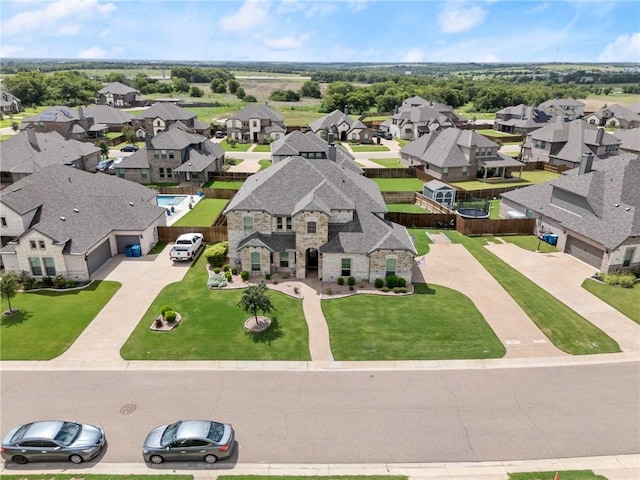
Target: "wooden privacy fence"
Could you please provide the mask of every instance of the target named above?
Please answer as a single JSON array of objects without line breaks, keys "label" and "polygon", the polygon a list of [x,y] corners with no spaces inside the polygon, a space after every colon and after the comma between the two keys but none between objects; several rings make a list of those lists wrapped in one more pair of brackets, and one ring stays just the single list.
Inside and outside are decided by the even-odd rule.
[{"label": "wooden privacy fence", "polygon": [[467,219],[459,217],[456,224],[456,231],[464,235],[498,235],[517,234],[530,235],[535,233],[535,219],[531,218],[519,219]]},{"label": "wooden privacy fence", "polygon": [[231,189],[224,189],[202,188],[194,186],[178,186],[174,187],[158,187],[158,193],[162,194],[177,195],[198,195],[198,192],[202,192],[205,198],[230,199],[237,193],[237,190]]},{"label": "wooden privacy fence", "polygon": [[439,228],[443,225],[449,226],[452,220],[456,223],[457,219],[457,214],[429,214],[393,212],[388,212],[384,215],[386,219],[395,223],[411,228]]},{"label": "wooden privacy fence", "polygon": [[415,204],[416,192],[405,192],[401,191],[399,192],[381,192],[385,203],[390,204]]},{"label": "wooden privacy fence", "polygon": [[167,226],[157,227],[158,233],[158,241],[163,242],[170,243],[175,241],[180,235],[187,233],[203,233],[205,243],[215,243],[229,240],[228,239],[227,226],[201,227],[189,227]]},{"label": "wooden privacy fence", "polygon": [[364,176],[368,178],[416,178],[415,167],[409,167],[407,168],[363,168]]}]

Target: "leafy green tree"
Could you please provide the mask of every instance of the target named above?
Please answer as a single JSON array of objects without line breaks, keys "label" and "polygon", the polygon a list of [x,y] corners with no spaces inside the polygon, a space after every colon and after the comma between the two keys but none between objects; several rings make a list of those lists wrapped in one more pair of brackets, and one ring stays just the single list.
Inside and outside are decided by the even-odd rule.
[{"label": "leafy green tree", "polygon": [[11,126],[11,127],[14,132],[18,132],[20,125],[18,123],[14,121]]},{"label": "leafy green tree", "polygon": [[12,76],[6,76],[3,80],[5,88],[17,97],[21,99],[22,103],[26,105],[40,105],[45,104],[47,97],[47,86],[45,74],[38,71],[28,71],[24,72],[20,72]]},{"label": "leafy green tree", "polygon": [[129,125],[125,125],[122,130],[122,132],[125,138],[125,141],[129,143],[133,143],[137,141],[137,139],[134,128],[133,127]]},{"label": "leafy green tree", "polygon": [[242,99],[246,96],[245,90],[241,87],[238,87],[235,92],[237,98]]},{"label": "leafy green tree", "polygon": [[13,313],[13,309],[11,305],[11,299],[14,298],[18,291],[19,282],[18,281],[18,277],[16,273],[12,271],[8,271],[0,277],[0,298],[6,299],[9,309],[9,313]]},{"label": "leafy green tree", "polygon": [[190,91],[190,93],[189,93],[191,97],[201,97],[204,95],[203,90],[196,86],[191,86]]},{"label": "leafy green tree", "polygon": [[262,312],[265,315],[276,309],[272,305],[270,297],[266,293],[268,289],[264,283],[253,285],[251,285],[245,288],[238,306],[244,310],[245,312],[253,315],[257,322],[257,316],[258,312]]},{"label": "leafy green tree", "polygon": [[211,80],[210,86],[212,93],[225,93],[227,92],[227,88],[226,84],[222,79],[218,78],[215,78]]},{"label": "leafy green tree", "polygon": [[236,94],[237,91],[240,86],[239,82],[237,80],[233,79],[232,79],[227,82],[228,89],[230,94]]},{"label": "leafy green tree", "polygon": [[110,72],[105,75],[105,80],[107,83],[111,83],[118,82],[123,84],[128,85],[128,80],[125,74],[120,72]]},{"label": "leafy green tree", "polygon": [[300,96],[294,91],[290,90],[276,90],[272,91],[269,97],[269,100],[275,101],[292,102],[296,102],[300,100]]},{"label": "leafy green tree", "polygon": [[183,93],[189,92],[190,87],[188,81],[181,77],[173,79],[175,91],[180,92],[185,92]]},{"label": "leafy green tree", "polygon": [[104,141],[100,141],[97,146],[99,147],[101,151],[101,155],[106,159],[108,156],[109,152],[109,148],[106,142]]},{"label": "leafy green tree", "polygon": [[257,102],[257,98],[255,96],[251,95],[245,95],[243,99],[246,102],[255,103]]},{"label": "leafy green tree", "polygon": [[318,82],[311,80],[305,81],[300,89],[299,93],[301,97],[321,98],[322,96],[320,86]]}]

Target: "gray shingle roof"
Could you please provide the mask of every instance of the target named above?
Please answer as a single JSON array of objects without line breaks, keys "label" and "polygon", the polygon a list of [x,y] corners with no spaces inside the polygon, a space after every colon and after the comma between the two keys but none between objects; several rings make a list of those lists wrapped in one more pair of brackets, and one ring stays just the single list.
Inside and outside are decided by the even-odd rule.
[{"label": "gray shingle roof", "polygon": [[613,133],[615,137],[622,141],[620,148],[626,150],[640,152],[640,128],[634,128],[636,129],[622,130],[618,130]]},{"label": "gray shingle roof", "polygon": [[143,231],[165,214],[165,210],[155,204],[155,191],[135,183],[109,175],[95,174],[60,165],[54,165],[28,176],[0,191],[0,202],[4,208],[9,208],[21,215],[31,211],[39,211],[37,223],[31,227],[59,243],[67,243],[66,250],[70,253],[84,253],[112,231]]},{"label": "gray shingle roof", "polygon": [[309,125],[310,130],[315,133],[325,128],[329,128],[334,125],[337,126],[344,122],[350,127],[354,121],[349,115],[347,115],[340,110],[336,109],[330,113],[311,123]]},{"label": "gray shingle roof", "polygon": [[85,108],[85,110],[89,116],[94,118],[95,122],[103,124],[112,124],[123,125],[131,122],[133,117],[130,113],[126,112],[121,109],[114,108],[108,105],[91,105]]},{"label": "gray shingle roof", "polygon": [[526,106],[523,104],[507,107],[497,112],[497,115],[512,116],[512,118],[504,119],[496,118],[495,122],[501,125],[510,126],[527,129],[539,128],[552,121],[553,117],[543,110],[530,106]]},{"label": "gray shingle roof", "polygon": [[72,108],[64,106],[52,106],[34,116],[23,118],[22,123],[26,123],[38,121],[43,122],[54,122],[59,123],[76,122],[80,120],[80,115],[79,110],[82,109],[85,118],[91,118],[91,116],[85,107]]},{"label": "gray shingle roof", "polygon": [[265,211],[271,215],[289,216],[303,208],[318,211],[347,210],[354,212],[354,220],[346,224],[330,224],[329,228],[330,240],[321,248],[323,252],[367,253],[381,247],[414,251],[412,243],[405,228],[384,220],[378,216],[386,212],[386,205],[376,184],[362,176],[332,162],[311,160],[300,157],[291,157],[249,177],[225,209],[225,214],[232,211]]},{"label": "gray shingle roof", "polygon": [[244,121],[256,118],[263,119],[268,119],[272,121],[282,123],[284,119],[282,115],[263,104],[254,103],[250,103],[240,110],[232,114],[228,119],[238,119]]},{"label": "gray shingle roof", "polygon": [[98,91],[97,93],[102,94],[112,93],[119,95],[125,95],[129,93],[135,92],[136,93],[140,93],[139,91],[120,82],[113,82]]},{"label": "gray shingle roof", "polygon": [[2,163],[0,170],[8,172],[30,174],[54,164],[69,164],[83,157],[101,151],[94,144],[74,140],[66,140],[58,132],[39,133],[33,132],[37,142],[35,146],[30,143],[28,137],[28,132],[25,130],[13,136],[4,142],[1,147]]},{"label": "gray shingle roof", "polygon": [[138,114],[135,118],[138,119],[151,119],[160,118],[164,120],[170,120],[174,121],[183,120],[190,120],[195,118],[196,114],[174,104],[169,102],[155,102],[152,106]]},{"label": "gray shingle roof", "polygon": [[634,121],[636,122],[640,122],[640,114],[636,113],[630,109],[617,104],[613,104],[595,112],[592,114],[600,118],[605,118],[605,116],[608,112],[607,118],[612,118],[612,117],[630,122]]},{"label": "gray shingle roof", "polygon": [[[611,250],[616,248],[629,237],[640,235],[640,163],[636,155],[625,154],[594,162],[592,172],[580,175],[574,173],[542,184],[525,187],[503,194],[503,198],[521,205],[535,212],[552,218],[559,222],[567,229],[578,233],[597,242]],[[586,199],[593,212],[580,215],[570,212],[565,208],[556,207],[551,203],[554,188],[572,192]]]}]

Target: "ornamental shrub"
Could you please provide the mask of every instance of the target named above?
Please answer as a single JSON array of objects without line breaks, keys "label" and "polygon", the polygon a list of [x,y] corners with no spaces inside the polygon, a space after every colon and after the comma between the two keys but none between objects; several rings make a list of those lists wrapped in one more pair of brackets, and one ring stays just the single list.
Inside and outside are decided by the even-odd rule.
[{"label": "ornamental shrub", "polygon": [[393,293],[397,293],[396,294],[400,293],[401,289],[400,291],[400,287],[395,287],[392,289]]},{"label": "ornamental shrub", "polygon": [[250,275],[248,271],[243,271],[241,272],[240,273],[241,279],[244,281],[248,281]]},{"label": "ornamental shrub", "polygon": [[388,292],[389,291],[389,287],[385,286],[384,286],[380,289],[384,292]]},{"label": "ornamental shrub", "polygon": [[337,284],[341,286],[344,285],[344,278],[340,277],[337,280]]},{"label": "ornamental shrub", "polygon": [[393,288],[398,286],[398,277],[395,275],[388,275],[385,280],[386,286],[390,288],[388,289],[393,289]]},{"label": "ornamental shrub", "polygon": [[205,250],[204,254],[208,264],[212,267],[216,267],[221,268],[224,264],[228,254],[228,242],[221,242],[208,246]]},{"label": "ornamental shrub", "polygon": [[347,282],[349,286],[354,286],[356,282],[356,281],[355,277],[353,277],[349,276]]},{"label": "ornamental shrub", "polygon": [[176,320],[176,312],[171,310],[164,313],[164,317],[165,321],[170,324],[175,322]]},{"label": "ornamental shrub", "polygon": [[398,287],[406,287],[406,279],[402,277],[398,277]]},{"label": "ornamental shrub", "polygon": [[66,287],[66,279],[64,276],[60,275],[56,275],[53,279],[52,281],[53,285],[54,288],[58,289],[62,289]]},{"label": "ornamental shrub", "polygon": [[374,282],[374,286],[379,289],[383,287],[384,283],[384,281],[380,278],[376,278]]},{"label": "ornamental shrub", "polygon": [[227,285],[227,280],[223,273],[212,273],[207,282],[207,286],[211,289],[215,288],[219,288],[223,287]]},{"label": "ornamental shrub", "polygon": [[166,312],[173,311],[173,309],[170,305],[164,304],[166,305],[161,306],[160,311],[161,315],[164,317],[166,313]]},{"label": "ornamental shrub", "polygon": [[228,283],[232,283],[232,275],[230,271],[225,271],[224,275]]},{"label": "ornamental shrub", "polygon": [[237,275],[238,273],[238,268],[234,266],[234,267],[231,268],[231,271],[232,275]]},{"label": "ornamental shrub", "polygon": [[230,266],[228,264],[224,264],[222,268],[224,272],[228,272],[230,270]]},{"label": "ornamental shrub", "polygon": [[265,275],[265,279],[268,280],[270,280],[271,276],[271,274],[270,273],[266,273]]}]

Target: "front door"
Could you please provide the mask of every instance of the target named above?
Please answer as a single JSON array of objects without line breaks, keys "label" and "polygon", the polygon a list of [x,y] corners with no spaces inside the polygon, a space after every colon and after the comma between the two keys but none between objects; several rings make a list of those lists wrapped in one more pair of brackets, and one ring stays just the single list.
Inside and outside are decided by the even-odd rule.
[{"label": "front door", "polygon": [[306,255],[306,263],[307,269],[317,269],[318,267],[318,250],[314,248],[311,248],[307,250]]}]

